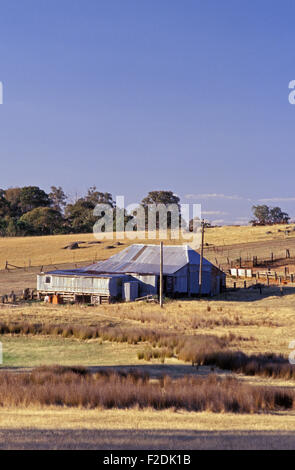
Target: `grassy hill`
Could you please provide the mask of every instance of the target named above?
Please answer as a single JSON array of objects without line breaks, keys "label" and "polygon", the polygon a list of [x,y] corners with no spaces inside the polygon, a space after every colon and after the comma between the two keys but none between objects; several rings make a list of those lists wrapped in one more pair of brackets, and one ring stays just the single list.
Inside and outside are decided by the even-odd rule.
[{"label": "grassy hill", "polygon": [[[57,235],[33,237],[22,237],[0,238],[0,269],[4,269],[6,261],[13,265],[20,266],[35,266],[71,263],[76,263],[95,260],[102,260],[107,258],[119,251],[124,247],[134,243],[156,243],[160,240],[147,240],[143,238],[131,240],[126,238],[120,241],[124,246],[116,245],[117,239],[109,240],[98,243],[88,243],[97,241],[93,234],[85,234]],[[286,226],[279,225],[268,227],[232,226],[219,227],[207,229],[205,233],[205,242],[209,244],[218,246],[252,242],[256,241],[285,239],[284,230]],[[63,249],[65,246],[77,241],[82,242],[79,249],[75,250],[69,250]],[[179,240],[165,240],[165,244],[179,244]],[[293,232],[290,232],[289,238],[293,236]],[[294,225],[289,226],[292,230]]]}]

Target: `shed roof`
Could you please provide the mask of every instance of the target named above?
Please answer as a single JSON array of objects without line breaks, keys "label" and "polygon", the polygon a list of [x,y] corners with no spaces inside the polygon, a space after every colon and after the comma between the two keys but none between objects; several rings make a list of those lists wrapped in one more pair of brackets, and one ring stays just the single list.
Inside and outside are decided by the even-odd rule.
[{"label": "shed roof", "polygon": [[50,275],[59,276],[82,277],[80,276],[87,277],[111,278],[116,277],[121,278],[123,274],[115,274],[101,273],[93,271],[87,271],[79,269],[75,269],[71,270],[59,270],[49,271],[45,273],[39,273],[42,275]]},{"label": "shed roof", "polygon": [[[134,244],[114,255],[105,261],[96,263],[82,269],[82,271],[101,273],[127,273],[150,274],[159,274],[160,245],[154,245]],[[196,265],[200,265],[200,255],[187,245],[175,245],[163,246],[163,273],[168,275],[176,272],[187,264]],[[203,265],[212,265],[209,261],[203,258]]]}]

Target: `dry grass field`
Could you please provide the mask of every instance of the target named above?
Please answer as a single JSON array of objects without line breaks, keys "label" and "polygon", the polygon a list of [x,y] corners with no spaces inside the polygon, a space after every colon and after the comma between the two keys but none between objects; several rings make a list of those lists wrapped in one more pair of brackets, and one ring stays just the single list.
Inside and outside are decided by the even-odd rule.
[{"label": "dry grass field", "polygon": [[[152,382],[156,383],[163,374],[175,381],[191,375],[196,378],[209,378],[213,373],[222,380],[227,376],[237,379],[238,383],[269,390],[279,389],[291,394],[295,392],[294,378],[280,375],[248,374],[208,365],[193,366],[185,357],[144,356],[145,351],[165,349],[162,343],[174,335],[179,338],[204,337],[205,341],[212,335],[223,341],[233,354],[264,355],[272,354],[287,359],[290,352],[289,344],[295,337],[294,307],[295,303],[295,289],[285,285],[283,297],[276,286],[264,287],[262,295],[258,289],[239,289],[212,299],[167,300],[162,310],[158,305],[141,302],[127,304],[121,303],[97,306],[75,305],[47,305],[37,302],[0,306],[0,325],[12,325],[12,332],[0,336],[3,345],[4,361],[1,370],[10,374],[29,373],[35,366],[59,364],[70,366],[79,365],[89,367],[91,373],[106,370],[127,371],[131,368],[148,373]],[[284,411],[280,408],[267,412],[262,408],[257,414],[203,411],[197,412],[174,408],[161,410],[146,408],[112,409],[79,407],[49,406],[28,403],[27,406],[5,406],[1,408],[0,427],[0,448],[164,448],[168,449],[217,448],[294,448],[293,432],[295,427],[294,407]],[[0,292],[7,293],[12,289],[19,291],[25,287],[34,287],[38,266],[65,266],[84,265],[96,259],[105,259],[132,242],[124,239],[122,247],[109,241],[97,244],[86,243],[95,240],[92,234],[80,235],[0,239],[0,267],[7,261],[18,266],[27,266],[26,270],[0,271]],[[205,242],[218,246],[255,242],[259,246],[270,242],[285,243],[283,227],[271,227],[272,234],[266,234],[266,227],[222,227],[207,230]],[[84,241],[80,249],[73,251],[61,249],[73,241]],[[105,328],[113,331],[114,339],[90,333]],[[137,342],[127,340],[129,333],[143,338]],[[68,333],[66,326],[73,330],[82,328],[81,335]],[[155,333],[161,337],[157,344],[151,339]],[[21,332],[13,329],[21,324]],[[291,233],[288,240],[295,238]]]},{"label": "dry grass field", "polygon": [[[106,259],[123,248],[133,243],[157,243],[158,241],[152,240],[148,240],[139,233],[140,238],[132,240],[123,237],[122,242],[124,246],[116,246],[117,240],[106,240],[99,243],[88,243],[97,241],[93,234],[83,234],[57,235],[37,237],[22,237],[0,238],[0,269],[4,269],[6,261],[13,265],[20,266],[45,266],[57,264],[79,263],[81,262]],[[218,246],[254,242],[262,242],[268,240],[278,240],[284,241],[286,237],[283,230],[287,227],[293,229],[294,225],[286,226],[279,225],[270,227],[232,226],[227,226],[212,228],[206,230],[205,241],[210,245]],[[76,250],[65,250],[64,247],[76,241],[85,242],[80,244],[80,248]],[[171,239],[166,241],[167,244],[178,244],[179,241]],[[287,239],[294,238],[291,231]],[[272,234],[268,234],[269,230]],[[112,246],[114,248],[106,248]]]},{"label": "dry grass field", "polygon": [[[132,409],[120,410],[66,408],[29,405],[31,406],[2,408],[0,424],[0,448],[159,448],[183,449],[202,448],[284,448],[294,448],[293,432],[295,427],[294,410],[254,414],[195,412],[168,410],[161,411]],[[96,326],[112,325],[117,328],[134,328],[158,330],[185,335],[198,334],[213,334],[221,337],[232,333],[234,338],[230,348],[248,353],[278,353],[287,357],[290,351],[288,347],[290,341],[295,338],[294,310],[295,296],[291,288],[282,298],[274,288],[269,288],[268,295],[261,297],[256,293],[245,290],[229,293],[227,300],[178,300],[166,303],[162,311],[157,304],[117,304],[94,307],[74,305],[49,306],[37,303],[20,305],[16,307],[2,306],[0,310],[0,322],[14,322],[58,325],[65,324]],[[41,364],[83,364],[95,370],[112,366],[120,370],[130,366],[146,370],[155,379],[163,373],[175,378],[193,374],[197,377],[211,374],[210,367],[205,366],[197,368],[176,359],[166,359],[163,365],[159,359],[138,360],[137,352],[145,346],[97,340],[83,340],[50,336],[28,335],[3,335],[4,362],[2,369],[19,371]],[[294,381],[237,374],[230,374],[249,385],[273,387],[278,387],[294,391]],[[214,373],[223,376],[230,373],[216,369]],[[126,435],[127,428],[131,434]]]},{"label": "dry grass field", "polygon": [[290,352],[288,348],[289,342],[295,338],[294,306],[295,302],[294,288],[285,287],[285,295],[280,296],[278,288],[274,287],[264,288],[264,295],[260,295],[258,290],[243,289],[228,293],[226,301],[222,295],[219,299],[210,300],[180,300],[168,301],[162,310],[157,304],[150,304],[143,302],[126,304],[122,303],[99,306],[67,305],[54,306],[36,302],[29,304],[22,304],[15,307],[4,305],[0,307],[0,321],[7,322],[41,323],[55,325],[68,324],[90,326],[110,324],[116,327],[138,327],[142,329],[151,329],[184,334],[212,334],[220,336],[232,333],[236,336],[230,345],[234,349],[240,349],[248,354],[269,352],[286,355]]},{"label": "dry grass field", "polygon": [[192,412],[167,410],[160,411],[148,410],[87,410],[74,408],[68,409],[57,407],[33,407],[31,408],[2,408],[0,426],[0,449],[103,449],[108,450],[117,449],[179,450],[203,449],[294,449],[294,439],[295,417],[294,413],[278,413],[268,414],[242,415],[231,413],[218,415],[214,413],[206,412],[196,413]]},{"label": "dry grass field", "polygon": [[285,240],[285,230],[290,230],[290,237],[295,226],[293,223],[289,225],[258,226],[224,226],[211,228],[206,230],[206,241],[210,244],[218,246],[239,244],[242,243],[247,243],[264,241],[272,239],[275,240]]}]

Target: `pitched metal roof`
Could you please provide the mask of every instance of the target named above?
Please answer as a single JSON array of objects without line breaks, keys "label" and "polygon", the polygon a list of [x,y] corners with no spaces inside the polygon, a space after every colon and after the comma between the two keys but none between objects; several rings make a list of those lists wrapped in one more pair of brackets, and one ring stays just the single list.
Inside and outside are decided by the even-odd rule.
[{"label": "pitched metal roof", "polygon": [[[93,264],[82,269],[83,271],[101,273],[127,273],[150,274],[159,274],[160,245],[154,245],[134,244],[109,258],[108,260]],[[188,263],[192,265],[199,265],[200,261],[200,255],[187,245],[175,245],[163,246],[163,273],[168,275],[176,272]],[[203,258],[203,265],[210,265],[209,261]]]},{"label": "pitched metal roof", "polygon": [[121,278],[123,274],[113,274],[103,273],[105,274],[99,273],[94,271],[90,272],[83,270],[79,269],[75,269],[73,270],[59,270],[49,271],[45,273],[40,273],[40,275],[50,275],[59,276],[82,277],[80,276],[87,277],[112,278],[115,277]]}]

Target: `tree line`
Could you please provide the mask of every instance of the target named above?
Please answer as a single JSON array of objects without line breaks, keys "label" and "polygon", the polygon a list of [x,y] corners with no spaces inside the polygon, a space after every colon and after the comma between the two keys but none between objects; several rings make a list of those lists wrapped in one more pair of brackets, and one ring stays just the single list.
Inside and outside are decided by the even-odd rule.
[{"label": "tree line", "polygon": [[250,222],[253,226],[260,225],[288,224],[290,220],[290,216],[279,207],[270,207],[266,205],[252,205],[252,210],[254,217]]},{"label": "tree line", "polygon": [[[125,226],[134,217],[122,209],[117,207],[111,193],[98,191],[95,185],[90,187],[84,196],[77,198],[74,202],[70,201],[61,187],[52,186],[49,193],[36,186],[26,186],[0,189],[0,236],[15,236],[42,235],[92,232],[94,225],[99,218],[92,213],[98,203],[106,204],[113,209],[113,229],[116,230],[116,219],[120,210],[121,221],[123,212],[123,219]],[[265,225],[289,223],[290,217],[278,207],[270,207],[266,205],[252,206],[254,218],[249,222],[253,225]],[[179,223],[181,223],[180,198],[171,191],[150,191],[147,196],[142,199],[140,205],[145,211],[145,227],[148,228],[148,206],[152,204],[161,204],[167,207],[172,204],[176,205],[179,210]],[[171,216],[168,212],[167,227],[171,226]],[[189,223],[189,229],[193,231],[193,219]]]},{"label": "tree line", "polygon": [[[77,198],[75,202],[70,202],[62,187],[52,186],[49,194],[37,186],[27,186],[4,189],[0,189],[0,236],[11,236],[44,235],[57,234],[80,233],[91,233],[98,218],[93,212],[98,203],[106,204],[112,208],[114,216],[113,227],[115,231],[116,225],[116,217],[119,211],[124,211],[123,216],[124,224],[134,217],[127,213],[125,209],[117,208],[111,193],[98,191],[95,185],[89,188],[85,196]],[[146,209],[148,204],[163,204],[167,206],[171,204],[177,204],[180,210],[180,199],[171,191],[152,191],[141,201],[141,205]]]}]

